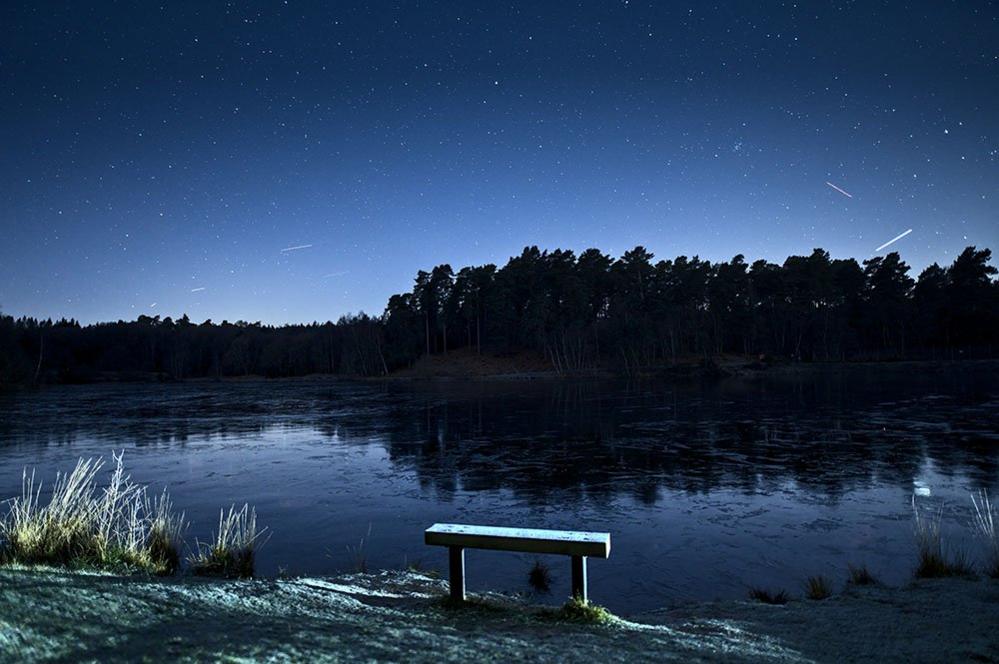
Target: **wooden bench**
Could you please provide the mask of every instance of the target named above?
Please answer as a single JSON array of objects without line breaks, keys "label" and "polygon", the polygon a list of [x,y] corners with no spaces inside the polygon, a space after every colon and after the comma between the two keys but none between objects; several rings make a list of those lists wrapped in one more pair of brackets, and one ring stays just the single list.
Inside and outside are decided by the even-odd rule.
[{"label": "wooden bench", "polygon": [[469,548],[566,555],[571,556],[572,596],[588,602],[586,557],[608,558],[610,553],[610,533],[605,533],[513,528],[454,524],[435,524],[425,531],[425,544],[430,545],[446,546],[449,550],[449,578],[451,599],[465,601],[464,549]]}]

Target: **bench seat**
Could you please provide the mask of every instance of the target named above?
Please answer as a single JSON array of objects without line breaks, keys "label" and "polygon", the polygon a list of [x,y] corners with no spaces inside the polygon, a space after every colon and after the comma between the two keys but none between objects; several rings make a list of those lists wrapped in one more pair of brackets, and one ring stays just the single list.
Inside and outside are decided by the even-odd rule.
[{"label": "bench seat", "polygon": [[606,533],[517,528],[438,523],[425,530],[425,544],[432,545],[538,553],[608,558],[610,553],[610,534]]}]

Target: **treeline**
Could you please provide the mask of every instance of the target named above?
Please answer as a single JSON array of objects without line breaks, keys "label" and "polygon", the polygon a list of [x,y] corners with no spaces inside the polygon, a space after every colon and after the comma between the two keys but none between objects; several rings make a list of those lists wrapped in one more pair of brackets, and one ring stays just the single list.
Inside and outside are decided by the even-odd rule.
[{"label": "treeline", "polygon": [[913,280],[909,267],[895,252],[865,260],[833,259],[821,248],[806,256],[791,256],[780,265],[761,260],[748,264],[741,255],[721,264],[683,256],[660,261],[640,246],[615,259],[593,248],[580,253],[529,247],[500,269],[492,264],[453,271],[449,264],[418,272],[412,291],[392,296],[380,318],[361,314],[331,322],[276,327],[244,322],[200,323],[141,315],[136,321],[81,326],[73,320],[50,321],[0,316],[0,383],[87,381],[109,374],[149,373],[171,378],[258,375],[277,377],[313,374],[380,375],[408,366],[424,355],[444,354],[462,348],[488,354],[538,353],[560,374],[602,368],[635,374],[693,357],[709,359],[723,354],[760,355],[803,361],[834,361],[874,359],[992,357],[999,346],[999,285],[989,249],[966,248],[948,268],[933,263]]},{"label": "treeline", "polygon": [[272,326],[244,322],[192,323],[186,315],[178,319],[142,316],[136,320],[82,326],[74,320],[44,321],[0,315],[0,384],[49,382],[78,383],[105,379],[124,380],[173,379],[250,376],[287,377],[315,374],[384,375],[388,370],[382,351],[383,327],[381,320],[363,314],[321,324]]}]

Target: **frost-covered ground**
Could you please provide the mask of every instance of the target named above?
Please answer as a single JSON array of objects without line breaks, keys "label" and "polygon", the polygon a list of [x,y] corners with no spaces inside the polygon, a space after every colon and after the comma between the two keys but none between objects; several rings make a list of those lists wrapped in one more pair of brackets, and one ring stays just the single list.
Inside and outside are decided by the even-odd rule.
[{"label": "frost-covered ground", "polygon": [[690,605],[604,625],[585,625],[555,621],[540,609],[508,598],[490,596],[463,610],[447,609],[442,603],[444,583],[418,574],[394,572],[323,579],[256,580],[227,582],[187,579],[166,581],[53,571],[4,570],[0,572],[0,661],[268,660],[273,661],[670,661],[999,661],[999,582],[951,580],[922,582],[903,589],[873,588],[853,589],[826,601],[793,601],[784,607],[738,602]]}]

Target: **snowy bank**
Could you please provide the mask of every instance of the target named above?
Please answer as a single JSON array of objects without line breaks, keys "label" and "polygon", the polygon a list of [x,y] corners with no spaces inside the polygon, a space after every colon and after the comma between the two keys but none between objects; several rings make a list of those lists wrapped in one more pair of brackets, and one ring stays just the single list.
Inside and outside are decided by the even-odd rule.
[{"label": "snowy bank", "polygon": [[188,578],[168,580],[64,572],[0,569],[0,661],[133,661],[137,660],[406,661],[557,661],[892,661],[999,660],[999,582],[946,579],[920,582],[905,588],[854,588],[825,601],[798,600],[780,607],[737,601],[691,605],[597,625],[555,621],[547,611],[508,597],[488,596],[463,609],[448,609],[442,601],[445,583],[416,573],[390,572],[322,579],[219,581]]}]

